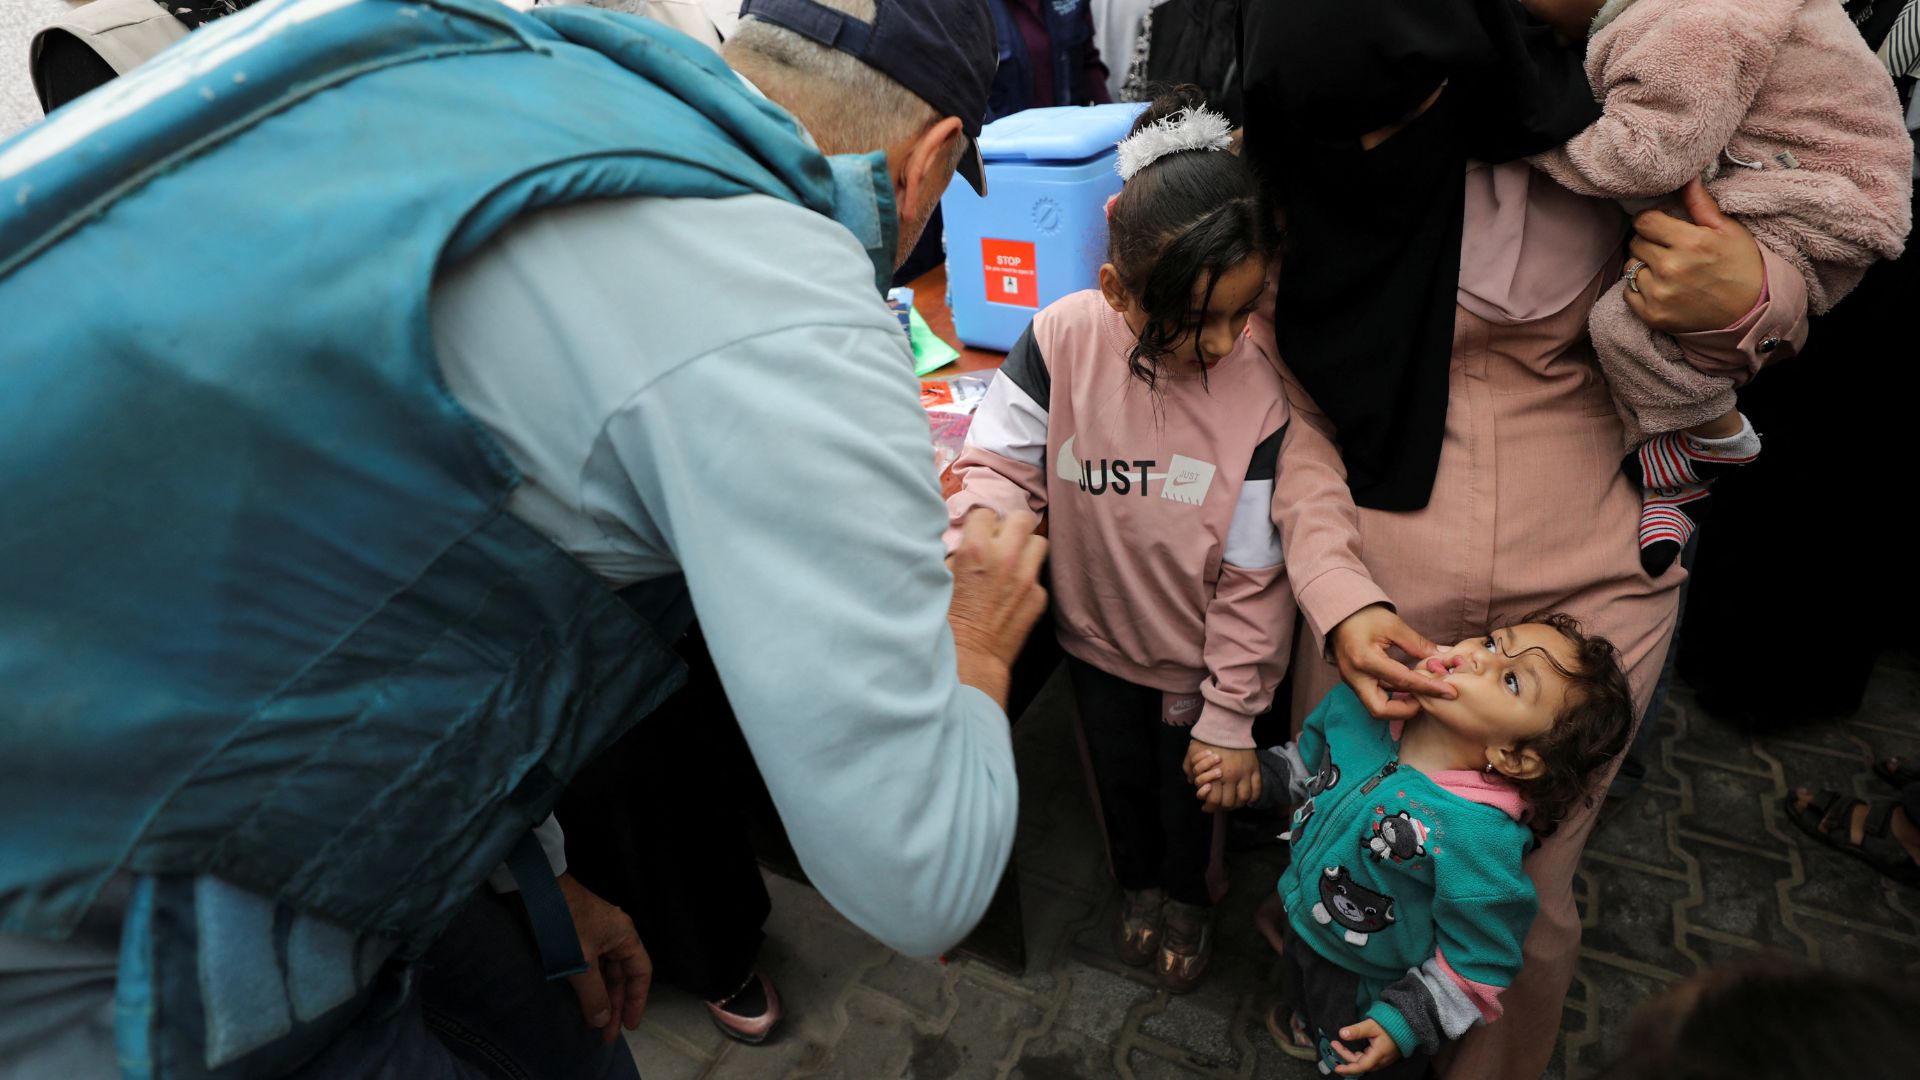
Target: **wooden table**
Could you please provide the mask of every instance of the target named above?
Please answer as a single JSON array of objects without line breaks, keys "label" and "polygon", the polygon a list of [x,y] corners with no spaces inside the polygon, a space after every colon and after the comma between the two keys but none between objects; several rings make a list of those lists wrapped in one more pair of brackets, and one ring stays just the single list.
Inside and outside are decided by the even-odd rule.
[{"label": "wooden table", "polygon": [[964,346],[956,334],[951,311],[946,302],[947,272],[944,262],[908,284],[914,293],[915,306],[934,333],[961,351],[959,360],[927,374],[926,378],[945,378],[953,375],[996,370],[1005,358],[1003,353]]}]

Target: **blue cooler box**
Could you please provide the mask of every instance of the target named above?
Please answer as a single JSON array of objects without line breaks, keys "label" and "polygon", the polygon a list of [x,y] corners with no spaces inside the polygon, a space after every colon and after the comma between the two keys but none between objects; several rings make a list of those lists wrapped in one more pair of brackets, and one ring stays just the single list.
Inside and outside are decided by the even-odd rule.
[{"label": "blue cooler box", "polygon": [[1072,292],[1097,286],[1098,269],[1107,256],[1106,202],[1122,185],[1115,168],[1116,147],[1145,106],[1139,102],[1081,107],[1040,108],[1013,114],[985,126],[978,142],[986,165],[988,196],[978,197],[965,180],[957,176],[942,199],[950,305],[957,335],[968,345],[1003,351],[1011,348],[1040,308]]}]

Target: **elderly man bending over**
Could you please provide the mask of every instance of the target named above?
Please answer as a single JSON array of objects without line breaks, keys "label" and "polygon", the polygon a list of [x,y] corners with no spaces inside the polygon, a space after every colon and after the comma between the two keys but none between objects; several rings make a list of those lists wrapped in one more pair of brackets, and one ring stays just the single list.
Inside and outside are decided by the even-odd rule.
[{"label": "elderly man bending over", "polygon": [[1044,603],[1030,523],[973,519],[950,571],[941,556],[943,515],[908,357],[878,290],[958,168],[980,186],[976,135],[995,63],[984,0],[750,0],[725,62],[673,32],[589,8],[513,11],[487,0],[270,0],[207,29],[0,148],[0,477],[14,522],[0,546],[0,1074],[407,1076],[632,1076],[631,1058],[594,1037],[637,1023],[649,967],[626,917],[575,885],[533,837],[569,775],[678,684],[670,643],[697,613],[741,724],[810,876],[830,902],[891,946],[926,956],[957,940],[983,911],[1011,849],[1017,794],[1003,703],[1009,662]]}]

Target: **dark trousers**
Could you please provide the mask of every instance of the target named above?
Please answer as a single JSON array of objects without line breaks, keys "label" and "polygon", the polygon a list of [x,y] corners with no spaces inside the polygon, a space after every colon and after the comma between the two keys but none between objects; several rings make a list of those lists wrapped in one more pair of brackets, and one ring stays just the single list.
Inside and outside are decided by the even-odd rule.
[{"label": "dark trousers", "polygon": [[[1679,672],[1698,692],[1703,707],[1768,729],[1858,710],[1883,643],[1912,637],[1907,613],[1920,596],[1920,577],[1912,573],[1909,530],[1894,526],[1913,424],[1907,414],[1920,388],[1920,366],[1895,358],[1913,354],[1910,312],[1920,289],[1920,254],[1912,246],[1900,260],[1872,266],[1856,291],[1813,323],[1805,352],[1761,374],[1739,392],[1739,404],[1766,441],[1759,459],[1715,482],[1712,512],[1698,533],[1700,550],[1683,628]],[[1755,679],[1753,669],[1754,643],[1793,640],[1814,626],[1844,628],[1850,647],[1836,651],[1815,679]]]},{"label": "dark trousers", "polygon": [[698,629],[677,647],[688,666],[688,684],[576,776],[556,811],[566,835],[569,869],[582,884],[629,914],[655,965],[655,979],[708,1001],[724,1000],[740,988],[754,970],[770,905],[748,830],[747,809],[763,788]]},{"label": "dark trousers", "polygon": [[[1330,1068],[1346,1063],[1328,1046],[1342,1028],[1364,1019],[1364,1008],[1360,1003],[1361,977],[1327,960],[1300,938],[1288,923],[1285,929],[1283,976],[1289,998],[1305,1023],[1309,1035],[1315,1038],[1324,1063]],[[1420,1080],[1428,1074],[1430,1059],[1417,1051],[1391,1066],[1365,1074],[1368,1080]],[[1362,1052],[1365,1044],[1346,1044],[1349,1051]]]},{"label": "dark trousers", "polygon": [[1114,873],[1122,889],[1163,888],[1173,900],[1204,906],[1212,904],[1205,880],[1211,845],[1213,819],[1204,812],[1181,768],[1191,740],[1191,728],[1169,725],[1162,720],[1162,691],[1132,684],[1069,656],[1067,660],[1100,800]]},{"label": "dark trousers", "polygon": [[624,1038],[603,1045],[597,1031],[586,1028],[575,994],[565,980],[547,981],[516,895],[500,896],[483,887],[419,962],[410,991],[397,1007],[375,1001],[328,1047],[290,1075],[303,1080],[638,1080],[638,1071]]}]

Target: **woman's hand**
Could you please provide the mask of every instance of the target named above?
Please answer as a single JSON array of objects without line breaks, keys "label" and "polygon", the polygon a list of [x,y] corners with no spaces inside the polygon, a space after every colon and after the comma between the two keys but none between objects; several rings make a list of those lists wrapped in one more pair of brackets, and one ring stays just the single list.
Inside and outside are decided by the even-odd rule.
[{"label": "woman's hand", "polygon": [[1389,691],[1415,692],[1431,697],[1452,698],[1457,694],[1454,688],[1405,665],[1387,651],[1396,646],[1416,662],[1436,654],[1436,647],[1406,624],[1395,611],[1381,603],[1362,608],[1337,625],[1329,635],[1329,642],[1342,677],[1372,715],[1380,719],[1411,719],[1421,708],[1415,700],[1390,700]]},{"label": "woman's hand", "polygon": [[1633,277],[1639,291],[1629,288],[1624,296],[1629,306],[1649,327],[1670,334],[1718,331],[1733,325],[1748,314],[1760,298],[1766,276],[1759,244],[1745,227],[1725,215],[1697,177],[1681,191],[1682,202],[1693,224],[1653,209],[1634,218],[1636,236],[1630,243],[1629,269],[1642,261],[1646,264]]},{"label": "woman's hand", "polygon": [[1251,749],[1221,748],[1195,740],[1190,745],[1184,764],[1184,771],[1189,781],[1197,785],[1196,796],[1202,800],[1204,812],[1231,811],[1258,799],[1261,787],[1261,776],[1256,752]]}]

